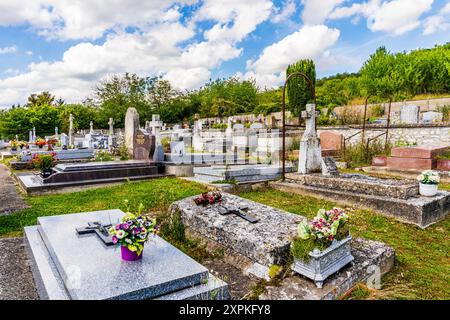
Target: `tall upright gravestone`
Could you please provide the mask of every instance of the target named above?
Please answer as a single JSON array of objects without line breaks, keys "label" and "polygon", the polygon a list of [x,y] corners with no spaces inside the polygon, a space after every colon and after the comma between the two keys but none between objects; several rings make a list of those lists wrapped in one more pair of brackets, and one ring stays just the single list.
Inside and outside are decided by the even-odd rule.
[{"label": "tall upright gravestone", "polygon": [[153,161],[153,156],[155,149],[155,136],[142,129],[137,129],[135,133],[135,138],[133,150],[133,160],[148,160]]},{"label": "tall upright gravestone", "polygon": [[124,138],[125,144],[128,150],[129,154],[134,155],[134,148],[136,136],[136,133],[139,128],[139,115],[136,109],[134,108],[128,108],[125,118],[125,136]]},{"label": "tall upright gravestone", "polygon": [[301,174],[306,174],[310,173],[319,172],[322,170],[322,161],[320,141],[319,137],[318,137],[315,125],[315,120],[317,115],[314,104],[306,104],[306,110],[302,112],[302,117],[306,119],[306,128],[304,133],[300,141],[299,161],[299,165],[298,172]]}]

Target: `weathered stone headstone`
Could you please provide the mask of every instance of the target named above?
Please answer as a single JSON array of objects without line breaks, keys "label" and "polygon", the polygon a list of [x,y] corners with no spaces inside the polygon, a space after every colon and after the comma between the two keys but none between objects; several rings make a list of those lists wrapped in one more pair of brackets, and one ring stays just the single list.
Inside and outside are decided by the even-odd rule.
[{"label": "weathered stone headstone", "polygon": [[113,118],[109,118],[109,123],[108,121],[109,126],[108,143],[108,148],[111,150],[113,147],[113,141],[114,129],[113,127],[114,123]]},{"label": "weathered stone headstone", "polygon": [[58,139],[59,139],[59,128],[57,127],[55,127],[55,138]]},{"label": "weathered stone headstone", "polygon": [[244,130],[244,125],[241,123],[237,123],[233,125],[233,130]]},{"label": "weathered stone headstone", "polygon": [[93,134],[94,132],[93,126],[93,122],[91,120],[90,123],[90,134]]},{"label": "weathered stone headstone", "polygon": [[443,113],[434,111],[429,111],[424,113],[423,112],[422,119],[423,123],[429,123],[442,122],[443,120]]},{"label": "weathered stone headstone", "polygon": [[339,175],[339,172],[335,162],[333,158],[331,157],[323,157],[322,160],[322,174],[324,175],[331,176],[329,175],[334,176]]},{"label": "weathered stone headstone", "polygon": [[134,136],[135,136],[133,155],[133,160],[153,160],[153,154],[155,147],[155,136],[151,135],[146,131],[142,129],[137,129]]},{"label": "weathered stone headstone", "polygon": [[324,131],[320,133],[320,139],[321,149],[324,150],[341,150],[343,144],[343,140],[344,138],[342,134],[336,132],[330,131]]},{"label": "weathered stone headstone", "polygon": [[72,114],[70,114],[69,119],[69,142],[68,140],[69,145],[67,145],[68,147],[73,145],[73,122],[74,118]]},{"label": "weathered stone headstone", "polygon": [[63,146],[64,146],[68,147],[69,143],[69,141],[68,136],[64,133],[62,133],[60,139],[62,147]]},{"label": "weathered stone headstone", "polygon": [[264,124],[257,122],[258,123],[254,123],[250,125],[250,129],[256,130],[260,130],[265,128]]},{"label": "weathered stone headstone", "polygon": [[185,145],[183,141],[172,141],[171,140],[170,145],[171,154],[176,155],[184,155],[186,154]]},{"label": "weathered stone headstone", "polygon": [[306,104],[306,110],[302,112],[302,117],[306,119],[306,128],[304,133],[300,141],[299,160],[299,165],[298,172],[302,174],[314,173],[315,172],[320,172],[322,167],[322,161],[320,141],[315,126],[315,119],[317,115],[314,104]]},{"label": "weathered stone headstone", "polygon": [[32,143],[33,141],[33,134],[31,129],[29,132],[29,141],[27,142]]},{"label": "weathered stone headstone", "polygon": [[129,153],[134,155],[135,134],[139,128],[139,115],[136,109],[134,108],[128,108],[125,118],[125,144],[127,148]]},{"label": "weathered stone headstone", "polygon": [[401,107],[400,116],[400,122],[406,124],[417,124],[419,121],[419,115],[420,107],[419,107],[415,105],[405,105]]},{"label": "weathered stone headstone", "polygon": [[36,142],[36,130],[34,126],[32,130],[33,137],[32,138],[32,142]]}]

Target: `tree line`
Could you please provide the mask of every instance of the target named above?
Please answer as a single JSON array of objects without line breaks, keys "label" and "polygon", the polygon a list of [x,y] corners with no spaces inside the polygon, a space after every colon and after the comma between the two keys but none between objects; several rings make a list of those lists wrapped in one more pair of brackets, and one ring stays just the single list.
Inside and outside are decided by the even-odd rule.
[{"label": "tree line", "polygon": [[[13,106],[8,109],[0,111],[0,137],[11,138],[17,133],[24,140],[28,135],[28,131],[35,126],[38,135],[52,134],[57,126],[61,132],[67,132],[69,124],[69,113],[74,114],[74,129],[88,128],[91,120],[96,128],[107,128],[109,118],[113,118],[116,127],[123,127],[125,114],[128,107],[135,107],[138,111],[142,122],[151,119],[152,114],[160,114],[162,120],[167,123],[178,123],[182,121],[192,121],[196,113],[201,117],[224,117],[242,113],[267,114],[281,110],[282,102],[282,88],[262,89],[257,86],[255,80],[240,80],[234,77],[210,81],[197,90],[185,91],[176,90],[168,81],[158,77],[141,77],[135,74],[115,75],[98,83],[91,97],[79,104],[71,104],[55,98],[51,93],[32,94],[25,105]],[[379,102],[391,98],[401,100],[421,94],[448,94],[450,90],[450,43],[429,49],[420,49],[409,52],[393,53],[382,47],[372,54],[357,73],[344,73],[316,80],[314,63],[310,60],[302,60],[287,67],[286,74],[299,71],[307,74],[315,85],[317,108],[328,108],[327,116],[334,107],[348,104],[360,98],[371,96],[370,102]],[[311,98],[306,82],[299,77],[288,82],[287,108],[297,116]]]}]

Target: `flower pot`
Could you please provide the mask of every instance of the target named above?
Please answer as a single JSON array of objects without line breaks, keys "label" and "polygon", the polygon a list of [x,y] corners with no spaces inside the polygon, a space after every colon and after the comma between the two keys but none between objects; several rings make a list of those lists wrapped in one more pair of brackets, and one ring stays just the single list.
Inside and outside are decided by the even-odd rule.
[{"label": "flower pot", "polygon": [[41,172],[43,178],[47,178],[50,177],[53,172],[53,170],[51,169],[43,169]]},{"label": "flower pot", "polygon": [[121,246],[121,256],[123,260],[128,261],[136,261],[142,259],[143,254],[143,250],[139,256],[137,253],[137,252],[130,251],[127,247],[123,246]]},{"label": "flower pot", "polygon": [[438,191],[438,185],[436,184],[426,184],[420,183],[419,186],[419,193],[424,196],[431,197],[436,195]]},{"label": "flower pot", "polygon": [[306,262],[294,257],[294,263],[292,267],[293,271],[313,280],[318,288],[322,288],[324,280],[331,275],[337,272],[349,263],[355,259],[351,254],[351,245],[350,245],[352,237],[349,234],[349,236],[339,241],[337,240],[333,240],[332,244],[323,251],[315,250],[309,253],[309,260]]},{"label": "flower pot", "polygon": [[38,148],[41,149],[43,148],[43,145],[38,145]]}]

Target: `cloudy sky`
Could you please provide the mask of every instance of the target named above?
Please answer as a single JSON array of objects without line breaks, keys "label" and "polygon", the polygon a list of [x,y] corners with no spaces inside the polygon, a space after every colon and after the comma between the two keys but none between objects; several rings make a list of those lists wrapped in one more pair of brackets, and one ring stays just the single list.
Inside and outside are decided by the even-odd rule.
[{"label": "cloudy sky", "polygon": [[383,45],[394,52],[432,46],[450,41],[450,0],[236,0],[20,0],[0,0],[0,108],[24,102],[30,93],[47,90],[69,102],[79,102],[91,93],[97,81],[113,74],[128,72],[144,76],[161,75],[179,89],[196,89],[212,78],[235,76],[243,78],[255,78],[261,88],[280,85],[284,77],[283,71],[288,64],[302,58],[315,59],[319,77],[336,73],[357,71],[370,54],[378,47]]}]

